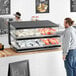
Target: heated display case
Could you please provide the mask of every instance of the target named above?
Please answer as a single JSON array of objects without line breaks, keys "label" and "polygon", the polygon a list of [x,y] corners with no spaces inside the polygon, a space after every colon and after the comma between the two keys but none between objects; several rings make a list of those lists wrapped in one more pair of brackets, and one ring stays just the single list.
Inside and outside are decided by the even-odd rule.
[{"label": "heated display case", "polygon": [[9,22],[8,31],[8,37],[9,43],[11,47],[12,48],[18,52],[22,52],[33,51],[41,50],[52,49],[57,48],[61,46],[60,43],[60,36],[54,34],[58,31],[58,27],[60,27],[56,24],[52,22],[47,20],[42,20],[44,21],[27,21],[13,22]]}]

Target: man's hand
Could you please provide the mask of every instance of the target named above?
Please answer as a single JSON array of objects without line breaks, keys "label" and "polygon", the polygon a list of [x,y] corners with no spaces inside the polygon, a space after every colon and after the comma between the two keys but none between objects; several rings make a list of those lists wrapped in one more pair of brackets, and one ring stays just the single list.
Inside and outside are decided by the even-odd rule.
[{"label": "man's hand", "polygon": [[63,54],[63,60],[67,59],[66,58],[65,54],[64,56]]}]

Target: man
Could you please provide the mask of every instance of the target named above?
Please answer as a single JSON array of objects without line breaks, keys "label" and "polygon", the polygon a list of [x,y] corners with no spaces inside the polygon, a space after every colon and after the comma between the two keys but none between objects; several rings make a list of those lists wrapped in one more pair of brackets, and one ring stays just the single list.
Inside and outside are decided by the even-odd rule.
[{"label": "man", "polygon": [[73,22],[71,18],[66,18],[65,17],[64,22],[65,31],[64,31],[61,33],[60,33],[62,37],[62,43],[63,55],[63,59],[64,61],[67,74],[67,76],[76,76],[76,29],[72,26],[74,22],[74,20]]},{"label": "man", "polygon": [[21,13],[20,12],[16,12],[16,14],[14,14],[15,18],[14,22],[15,21],[21,21]]}]

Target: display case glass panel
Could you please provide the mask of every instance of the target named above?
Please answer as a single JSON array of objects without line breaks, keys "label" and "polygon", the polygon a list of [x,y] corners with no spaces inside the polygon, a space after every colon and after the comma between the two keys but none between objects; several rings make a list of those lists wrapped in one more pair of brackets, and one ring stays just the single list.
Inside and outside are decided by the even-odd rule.
[{"label": "display case glass panel", "polygon": [[23,22],[10,22],[9,25],[9,34],[8,35],[9,39],[9,43],[12,47],[13,48],[16,50],[21,52],[25,50],[40,50],[41,49],[42,50],[49,49],[57,47],[60,47],[61,43],[60,45],[61,41],[60,43],[60,36],[56,35],[56,32],[58,32],[58,25],[53,23],[54,22],[46,21],[34,21],[36,22],[31,21],[25,22],[27,21]]}]

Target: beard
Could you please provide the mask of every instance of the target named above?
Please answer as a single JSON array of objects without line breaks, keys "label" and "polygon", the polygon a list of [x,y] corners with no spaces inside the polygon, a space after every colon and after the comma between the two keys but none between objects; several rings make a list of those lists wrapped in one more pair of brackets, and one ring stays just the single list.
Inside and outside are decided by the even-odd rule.
[{"label": "beard", "polygon": [[65,26],[65,29],[69,27],[70,26]]}]

